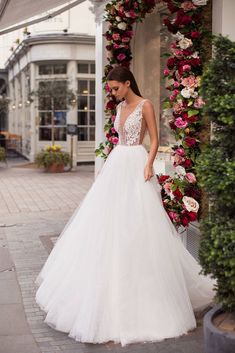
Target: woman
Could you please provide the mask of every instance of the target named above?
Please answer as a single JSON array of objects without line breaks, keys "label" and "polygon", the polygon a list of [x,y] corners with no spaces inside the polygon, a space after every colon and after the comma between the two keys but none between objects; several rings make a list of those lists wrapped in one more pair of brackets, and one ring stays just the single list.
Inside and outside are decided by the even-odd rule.
[{"label": "woman", "polygon": [[[112,151],[98,176],[83,201],[66,226],[37,279],[40,286],[37,292],[36,299],[41,308],[47,313],[45,321],[57,330],[68,332],[70,337],[82,342],[101,343],[109,341],[120,342],[123,346],[132,342],[158,341],[170,337],[177,337],[197,327],[193,311],[209,304],[213,298],[213,282],[211,278],[199,275],[200,267],[183,245],[162,204],[159,184],[153,176],[153,162],[157,153],[158,143],[156,122],[152,102],[142,98],[132,73],[127,68],[117,67],[108,74],[108,82],[111,92],[121,102],[117,107],[117,113],[114,125],[119,135],[119,143]],[[147,129],[150,135],[151,145],[149,154],[143,146],[142,142]]]}]

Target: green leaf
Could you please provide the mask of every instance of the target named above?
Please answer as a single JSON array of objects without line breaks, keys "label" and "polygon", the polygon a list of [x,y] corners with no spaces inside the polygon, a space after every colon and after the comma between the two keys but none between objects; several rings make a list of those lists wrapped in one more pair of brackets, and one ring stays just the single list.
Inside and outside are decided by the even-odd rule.
[{"label": "green leaf", "polygon": [[195,115],[199,114],[199,110],[195,110],[193,109],[188,111],[188,116],[191,117]]}]

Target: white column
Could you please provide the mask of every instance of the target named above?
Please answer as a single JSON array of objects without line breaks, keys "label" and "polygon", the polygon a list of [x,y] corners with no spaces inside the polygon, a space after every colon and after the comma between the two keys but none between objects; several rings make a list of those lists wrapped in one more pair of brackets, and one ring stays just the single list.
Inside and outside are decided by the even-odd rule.
[{"label": "white column", "polygon": [[[97,148],[101,142],[105,141],[104,128],[105,121],[104,104],[104,96],[103,89],[102,78],[104,74],[104,67],[106,58],[105,57],[106,50],[105,49],[105,39],[103,35],[106,29],[104,28],[107,26],[105,22],[100,21],[96,25],[96,138],[95,136],[96,143],[95,147]],[[103,158],[99,157],[95,157],[95,178],[102,167],[104,162]]]},{"label": "white column", "polygon": [[234,41],[235,39],[235,28],[234,23],[235,5],[235,1],[233,0],[213,0],[212,7],[213,5],[212,16],[212,28],[213,34],[217,34],[221,33],[224,36],[229,36],[229,39]]},{"label": "white column", "polygon": [[[67,71],[69,84],[69,88],[75,92],[73,93],[77,92],[77,62],[74,60],[68,62],[67,67]],[[72,139],[71,135],[67,135],[67,150],[70,154],[71,148],[71,140],[73,139],[73,169],[76,169],[77,165],[77,161],[78,157],[77,158],[78,145],[77,136],[72,136],[74,137]],[[67,124],[77,124],[77,101],[75,105],[74,103],[74,106],[70,106],[67,115]]]},{"label": "white column", "polygon": [[[38,132],[36,129],[36,99],[34,96],[34,102],[31,104],[30,109],[30,135],[31,145],[29,158],[31,162],[34,162],[36,153],[37,152],[37,148],[36,144],[38,139]],[[30,84],[30,91],[35,91],[36,89],[36,66],[34,63],[30,63],[30,79],[31,77]]]}]

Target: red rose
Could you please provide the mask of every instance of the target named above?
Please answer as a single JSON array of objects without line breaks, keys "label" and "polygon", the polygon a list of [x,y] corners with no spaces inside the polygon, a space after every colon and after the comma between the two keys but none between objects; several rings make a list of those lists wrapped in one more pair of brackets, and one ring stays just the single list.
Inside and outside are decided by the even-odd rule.
[{"label": "red rose", "polygon": [[200,33],[197,31],[192,31],[191,34],[191,38],[196,39],[200,37]]},{"label": "red rose", "polygon": [[184,167],[187,168],[191,167],[191,163],[192,164],[190,159],[185,159],[184,163]]},{"label": "red rose", "polygon": [[167,5],[168,8],[171,13],[172,13],[176,12],[180,9],[172,3],[170,2],[168,2]]},{"label": "red rose", "polygon": [[198,58],[194,58],[189,60],[189,64],[192,64],[190,65],[195,67],[200,65],[201,64],[201,60]]},{"label": "red rose", "polygon": [[167,26],[168,30],[174,34],[176,34],[178,30],[178,28],[176,26],[172,25],[172,24],[168,18],[167,18],[163,20],[164,24]]},{"label": "red rose", "polygon": [[187,216],[189,217],[190,221],[195,221],[197,218],[197,213],[193,212],[187,212]]},{"label": "red rose", "polygon": [[183,10],[179,10],[177,13],[176,19],[174,24],[177,26],[182,26],[190,24],[192,21],[192,17],[185,14]]},{"label": "red rose", "polygon": [[169,125],[172,130],[176,130],[177,128],[174,123],[174,120],[170,120],[169,123]]},{"label": "red rose", "polygon": [[158,177],[159,183],[162,183],[169,178],[169,175],[161,175]]},{"label": "red rose", "polygon": [[110,100],[111,101],[107,102],[106,107],[106,109],[112,109],[110,110],[115,109],[116,105],[114,101]]},{"label": "red rose", "polygon": [[187,136],[184,140],[186,144],[188,147],[192,147],[195,146],[196,142],[196,139],[194,138],[188,137]]},{"label": "red rose", "polygon": [[193,115],[195,116],[188,117],[187,120],[191,122],[194,122],[198,120],[199,118],[199,116],[197,115]]},{"label": "red rose", "polygon": [[175,58],[169,58],[167,61],[167,66],[169,69],[173,69],[176,61]]},{"label": "red rose", "polygon": [[173,193],[174,196],[179,199],[182,199],[183,195],[180,191],[178,187]]},{"label": "red rose", "polygon": [[189,222],[188,218],[186,216],[182,216],[182,222],[183,226],[188,226]]}]

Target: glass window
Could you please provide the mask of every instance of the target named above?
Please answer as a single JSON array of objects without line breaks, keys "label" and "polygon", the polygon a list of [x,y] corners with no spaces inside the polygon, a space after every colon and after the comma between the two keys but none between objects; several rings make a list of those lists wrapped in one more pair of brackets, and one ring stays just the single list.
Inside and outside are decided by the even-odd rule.
[{"label": "glass window", "polygon": [[85,63],[78,63],[78,73],[89,73],[89,64]]},{"label": "glass window", "polygon": [[77,108],[78,106],[78,141],[95,141],[95,80],[90,78],[85,79],[78,79],[78,94],[77,99],[78,103]]},{"label": "glass window", "polygon": [[78,127],[78,140],[81,141],[87,141],[88,139],[88,128],[86,127]]},{"label": "glass window", "polygon": [[63,96],[63,92],[65,91],[67,82],[64,80],[59,81],[55,80],[51,81],[39,81],[39,87],[43,90],[39,99],[39,141],[51,141],[52,137],[52,128],[54,132],[54,139],[57,141],[66,141],[67,126],[67,110],[66,97]]},{"label": "glass window", "polygon": [[46,64],[39,64],[39,75],[50,75],[55,74],[53,75],[62,74],[66,74],[67,72],[67,64],[65,63],[48,63]]},{"label": "glass window", "polygon": [[90,64],[90,73],[95,74],[95,64]]}]

